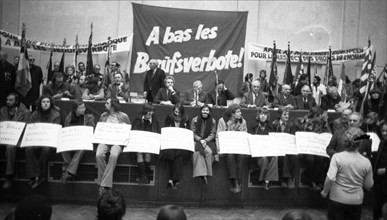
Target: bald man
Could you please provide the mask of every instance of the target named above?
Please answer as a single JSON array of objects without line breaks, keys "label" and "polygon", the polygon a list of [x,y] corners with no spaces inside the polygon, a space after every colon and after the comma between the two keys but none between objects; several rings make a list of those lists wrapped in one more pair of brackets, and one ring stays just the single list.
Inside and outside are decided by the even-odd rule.
[{"label": "bald man", "polygon": [[281,94],[279,94],[274,98],[273,103],[273,107],[276,108],[286,107],[292,110],[293,108],[294,110],[293,103],[295,98],[291,93],[291,86],[287,84],[286,84],[282,86],[282,89]]},{"label": "bald man", "polygon": [[6,98],[8,94],[15,91],[14,88],[16,77],[16,70],[14,66],[10,63],[7,61],[8,55],[4,51],[0,51],[0,107],[2,107],[6,105]]},{"label": "bald man", "polygon": [[296,97],[293,103],[294,109],[305,110],[310,110],[311,108],[316,106],[316,102],[314,98],[313,98],[311,94],[311,90],[309,86],[308,85],[304,85],[301,89],[301,94],[296,96]]},{"label": "bald man", "polygon": [[252,82],[252,88],[250,92],[244,94],[240,103],[241,107],[248,108],[254,108],[266,106],[269,106],[270,104],[263,93],[261,91],[260,93],[260,88],[261,84],[259,80],[256,80]]},{"label": "bald man", "polygon": [[189,105],[199,107],[203,106],[205,104],[209,104],[209,99],[208,95],[202,88],[202,82],[198,80],[196,80],[193,84],[193,90],[185,94],[185,98],[183,104],[185,105]]},{"label": "bald man", "polygon": [[164,80],[166,77],[165,73],[162,69],[158,68],[159,62],[155,59],[151,59],[148,64],[150,68],[151,69],[146,72],[146,75],[144,81],[143,89],[144,93],[144,97],[149,101],[147,102],[152,102],[159,90],[159,89],[164,87]]}]

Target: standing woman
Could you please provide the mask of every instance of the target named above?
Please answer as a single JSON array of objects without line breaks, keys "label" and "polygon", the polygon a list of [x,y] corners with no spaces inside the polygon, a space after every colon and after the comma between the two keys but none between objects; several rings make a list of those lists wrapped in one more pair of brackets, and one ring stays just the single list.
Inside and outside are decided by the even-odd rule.
[{"label": "standing woman", "polygon": [[[161,133],[160,123],[154,114],[155,110],[155,107],[150,103],[145,103],[142,110],[138,116],[134,119],[132,127],[132,130],[138,130],[152,132],[157,133]],[[151,159],[151,155],[150,153],[146,153],[138,152],[137,155],[137,161],[140,173],[140,176],[139,183],[141,185],[150,183],[147,176],[147,173],[149,170]]]},{"label": "standing woman", "polygon": [[374,165],[374,181],[375,181],[373,189],[374,193],[374,200],[373,219],[376,220],[382,218],[382,210],[383,204],[387,202],[387,122],[382,122],[380,126],[381,140],[376,157]]},{"label": "standing woman", "polygon": [[[78,101],[73,102],[72,110],[67,116],[65,120],[64,127],[75,126],[90,126],[94,128],[95,124],[94,116],[91,114],[85,114],[86,109],[85,105],[82,101]],[[61,154],[63,158],[63,174],[61,179],[62,183],[66,183],[69,179],[73,179],[76,176],[79,163],[81,160],[85,152],[84,150],[77,150],[72,152],[70,151],[62,152]]]},{"label": "standing woman", "polygon": [[[258,157],[258,165],[260,168],[260,174],[259,181],[264,181],[264,186],[267,191],[270,187],[270,181],[279,181],[278,168],[278,157],[274,156],[272,157]],[[257,108],[256,122],[249,128],[249,133],[255,135],[267,135],[271,132],[273,132],[273,128],[269,122],[270,118],[270,113],[267,107]]]},{"label": "standing woman", "polygon": [[358,152],[358,150],[361,145],[362,139],[370,138],[360,129],[352,127],[343,133],[343,140],[345,147],[345,151],[337,153],[332,156],[323,191],[321,193],[322,197],[326,198],[329,192],[328,220],[360,220],[361,216],[363,199],[364,195],[363,188],[367,189],[371,189],[374,184],[371,164],[368,159]]},{"label": "standing woman", "polygon": [[[30,147],[26,148],[25,152],[26,158],[26,176],[30,179],[28,183],[30,184],[32,188],[35,188],[47,179],[48,167],[48,159],[50,151],[50,147],[35,146],[37,147]],[[60,124],[61,120],[59,111],[55,109],[54,102],[51,96],[43,94],[37,101],[37,109],[32,114],[29,123],[47,123]],[[39,155],[38,159],[36,153],[40,152],[40,157]]]},{"label": "standing woman", "polygon": [[211,108],[206,104],[200,108],[200,114],[192,119],[191,129],[194,133],[195,149],[193,156],[193,177],[200,177],[203,181],[204,185],[208,183],[207,176],[212,176],[212,164],[214,160],[213,154],[217,154],[215,141],[216,129],[216,120],[211,117]]},{"label": "standing woman", "polygon": [[251,73],[247,73],[245,76],[244,81],[242,85],[239,90],[240,96],[243,97],[243,94],[248,93],[251,91],[251,87],[253,79],[253,74]]},{"label": "standing woman", "polygon": [[[161,152],[161,159],[166,161],[167,163],[168,181],[167,188],[177,189],[177,184],[178,186],[180,180],[183,176],[183,159],[189,159],[190,155],[189,151],[176,149],[168,149]],[[185,114],[183,104],[176,104],[173,109],[172,113],[166,117],[164,127],[178,127],[188,129],[190,129],[189,117]]]},{"label": "standing woman", "polygon": [[[236,104],[231,104],[226,110],[222,118],[220,118],[218,123],[217,132],[226,131],[234,131],[247,132],[247,128],[246,121],[243,119],[240,105]],[[230,182],[230,191],[234,193],[239,193],[242,187],[241,183],[243,162],[246,156],[241,154],[227,154],[227,166]],[[217,136],[217,149],[219,153],[219,145],[218,134]]]}]

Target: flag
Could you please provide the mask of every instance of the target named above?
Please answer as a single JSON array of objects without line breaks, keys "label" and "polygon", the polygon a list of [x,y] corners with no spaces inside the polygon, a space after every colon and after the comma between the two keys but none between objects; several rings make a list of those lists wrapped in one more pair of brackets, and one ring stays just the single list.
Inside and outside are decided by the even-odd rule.
[{"label": "flag", "polygon": [[381,84],[378,85],[384,86],[387,86],[387,85],[385,85],[385,81],[387,78],[387,64],[386,64],[383,69],[378,78],[377,82]]},{"label": "flag", "polygon": [[[63,52],[59,66],[59,71],[63,73],[65,73],[64,61],[65,59],[65,53]],[[64,39],[63,44],[63,46],[66,46],[66,39]]]},{"label": "flag", "polygon": [[92,74],[93,74],[93,68],[92,51],[91,49],[92,45],[92,41],[93,29],[92,31],[93,27],[93,23],[91,23],[91,31],[88,44],[87,55],[87,61],[86,72],[86,76],[88,76]]},{"label": "flag", "polygon": [[324,78],[324,84],[327,85],[328,85],[328,83],[332,80],[333,74],[332,62],[331,57],[332,52],[331,51],[331,47],[329,47],[329,54],[327,58],[327,62],[326,71]]},{"label": "flag", "polygon": [[298,80],[299,75],[303,75],[304,74],[304,70],[303,65],[302,56],[300,52],[299,57],[299,61],[298,61],[296,70],[295,75],[295,79]]},{"label": "flag", "polygon": [[46,68],[47,70],[47,82],[45,83],[49,84],[49,81],[50,83],[53,75],[52,66],[52,60],[53,52],[51,49],[49,61]]},{"label": "flag", "polygon": [[107,59],[105,63],[104,71],[105,85],[107,86],[111,84],[112,83],[113,83],[110,76],[110,61],[112,50],[110,39],[112,38],[108,37],[108,50]]},{"label": "flag", "polygon": [[368,40],[368,46],[365,51],[365,55],[364,60],[362,67],[362,70],[360,79],[361,81],[360,88],[359,92],[360,92],[362,96],[364,96],[367,86],[367,81],[371,72],[372,68],[372,53],[373,47],[370,40]]},{"label": "flag", "polygon": [[308,56],[308,60],[307,71],[308,81],[309,79],[308,84],[310,86],[312,86],[312,81],[311,66],[311,58],[312,57]]},{"label": "flag", "polygon": [[364,108],[369,95],[370,90],[373,89],[375,80],[376,72],[375,62],[376,56],[376,50],[374,53],[373,59],[371,63],[370,70],[371,70],[368,74],[366,73],[368,76],[368,77],[366,80],[366,84],[363,98],[360,110],[360,113],[364,114]]},{"label": "flag", "polygon": [[289,41],[288,46],[287,55],[285,71],[284,75],[283,84],[286,84],[291,85],[293,82],[293,78],[294,78],[292,74],[291,66],[290,55],[290,43]]},{"label": "flag", "polygon": [[15,89],[23,96],[21,97],[25,97],[31,88],[32,86],[30,70],[28,56],[27,47],[25,37],[26,30],[24,22],[22,26],[22,31],[21,48],[19,62],[17,70],[16,75]]},{"label": "flag", "polygon": [[274,40],[273,45],[272,60],[271,65],[271,69],[269,79],[269,88],[270,86],[269,95],[269,101],[272,101],[274,98],[278,93],[278,89],[277,64],[277,58],[276,45]]},{"label": "flag", "polygon": [[75,46],[74,61],[74,66],[77,70],[78,71],[77,63],[78,63],[77,59],[78,55],[79,51],[78,53],[79,46],[78,39],[78,35],[76,35],[75,42]]},{"label": "flag", "polygon": [[343,62],[341,65],[342,69],[341,67],[341,72],[338,88],[338,92],[341,97],[341,100],[345,102],[346,102],[347,99],[346,94],[346,90],[345,83],[346,79],[345,72],[345,66]]}]

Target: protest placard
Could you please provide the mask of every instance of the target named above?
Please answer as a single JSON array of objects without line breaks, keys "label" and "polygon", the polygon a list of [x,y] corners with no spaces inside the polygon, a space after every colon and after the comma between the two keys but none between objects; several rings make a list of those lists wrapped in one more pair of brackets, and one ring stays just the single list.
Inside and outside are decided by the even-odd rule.
[{"label": "protest placard", "polygon": [[4,122],[0,122],[0,145],[11,145],[16,146],[20,138],[26,124],[22,122],[8,121],[2,121]]},{"label": "protest placard", "polygon": [[35,123],[31,124],[27,124],[26,129],[21,143],[21,147],[34,147],[39,146],[52,147],[56,148],[61,142],[61,129],[62,129],[61,125],[49,123]]},{"label": "protest placard", "polygon": [[83,150],[88,150],[92,151],[93,149],[92,139],[93,137],[93,127],[89,126],[70,126],[72,127],[68,127],[62,128],[61,137],[62,142],[61,143],[57,148],[57,153],[64,152],[64,151]]},{"label": "protest placard", "polygon": [[194,136],[192,131],[187,129],[175,127],[166,127],[161,129],[161,150],[170,149],[177,149],[186,150],[194,152]]},{"label": "protest placard", "polygon": [[128,144],[130,131],[131,129],[131,125],[127,124],[119,124],[102,122],[98,122],[93,136],[93,143],[100,143],[110,145],[122,145],[126,146]]},{"label": "protest placard", "polygon": [[296,132],[296,138],[297,152],[300,154],[305,154],[316,155],[320,156],[329,157],[326,152],[326,149],[332,137],[332,134],[328,133],[321,133],[321,134],[310,132]]},{"label": "protest placard", "polygon": [[161,135],[158,133],[143,131],[136,130],[132,130],[129,137],[129,141],[127,145],[124,149],[123,152],[139,152],[146,153],[159,154],[160,152],[161,139]]},{"label": "protest placard", "polygon": [[223,131],[218,133],[220,154],[238,154],[251,155],[249,142],[248,140],[249,134],[245,132],[235,131]]},{"label": "protest placard", "polygon": [[286,133],[269,133],[270,140],[273,146],[276,145],[279,153],[279,155],[290,154],[297,154],[297,150],[296,145],[295,135]]},{"label": "protest placard", "polygon": [[279,156],[284,156],[284,154],[281,154],[278,150],[276,145],[273,145],[269,136],[270,135],[250,135],[248,138],[251,154],[252,157],[260,157]]}]

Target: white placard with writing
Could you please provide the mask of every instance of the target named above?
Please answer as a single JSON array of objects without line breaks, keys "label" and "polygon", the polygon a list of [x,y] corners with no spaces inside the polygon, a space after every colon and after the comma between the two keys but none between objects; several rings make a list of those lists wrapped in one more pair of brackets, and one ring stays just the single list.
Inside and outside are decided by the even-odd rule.
[{"label": "white placard with writing", "polygon": [[323,133],[319,134],[311,132],[296,132],[296,138],[297,152],[300,154],[307,154],[329,157],[326,152],[326,149],[332,137],[332,134],[328,133]]},{"label": "white placard with writing", "polygon": [[175,127],[166,127],[161,129],[161,150],[170,149],[177,149],[186,150],[194,152],[194,138],[193,131],[187,129]]},{"label": "white placard with writing", "polygon": [[122,145],[126,146],[129,140],[129,136],[131,129],[131,125],[127,124],[105,123],[107,122],[98,122],[93,136],[93,143],[100,143],[110,145]]},{"label": "white placard with writing", "polygon": [[88,150],[93,151],[93,146],[92,142],[93,136],[93,127],[89,126],[70,126],[72,127],[68,127],[62,128],[61,138],[62,142],[57,148],[57,153],[64,152],[64,151],[83,150]]},{"label": "white placard with writing", "polygon": [[365,134],[371,135],[370,136],[371,141],[372,139],[371,151],[373,152],[377,152],[380,144],[380,138],[378,137],[376,133],[372,132],[369,132]]},{"label": "white placard with writing", "polygon": [[271,140],[269,136],[270,135],[250,135],[248,138],[251,154],[252,157],[261,157],[280,156],[284,156],[284,154],[281,155],[278,151],[277,146],[272,144]]},{"label": "white placard with writing", "polygon": [[272,144],[276,146],[278,150],[280,155],[287,154],[293,154],[293,155],[297,154],[296,142],[295,135],[286,133],[269,133],[270,140]]},{"label": "white placard with writing", "polygon": [[248,139],[249,135],[249,134],[245,132],[235,131],[220,131],[222,132],[218,132],[219,144],[219,148],[220,154],[238,154],[251,155],[249,143]]},{"label": "white placard with writing", "polygon": [[52,147],[56,148],[61,142],[61,129],[62,129],[61,125],[49,123],[35,123],[31,124],[27,124],[25,132],[21,143],[21,147],[32,147],[39,146]]},{"label": "white placard with writing", "polygon": [[4,121],[0,122],[0,145],[11,145],[16,146],[18,142],[26,124],[26,123],[21,122],[9,121]]},{"label": "white placard with writing", "polygon": [[124,149],[123,152],[139,152],[146,153],[159,154],[160,152],[161,135],[158,133],[136,130],[131,130],[129,138],[129,141],[127,145]]}]

